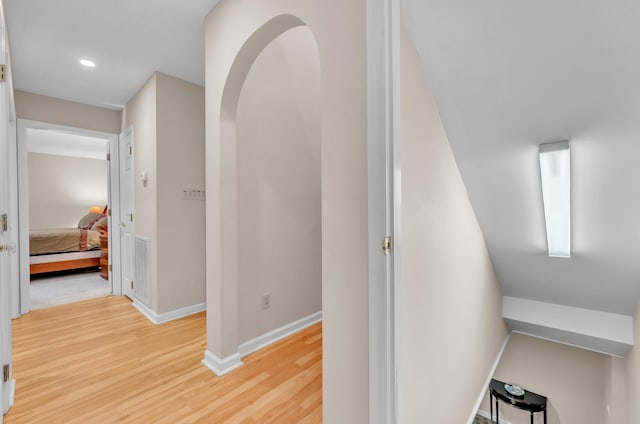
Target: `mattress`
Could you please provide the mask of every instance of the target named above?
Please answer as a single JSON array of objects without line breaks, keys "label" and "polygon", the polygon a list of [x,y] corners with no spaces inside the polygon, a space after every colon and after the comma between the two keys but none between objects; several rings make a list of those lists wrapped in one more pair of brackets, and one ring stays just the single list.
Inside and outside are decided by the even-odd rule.
[{"label": "mattress", "polygon": [[76,228],[60,228],[56,229],[30,230],[30,255],[39,255],[56,253],[77,252],[99,249],[100,245],[100,232],[91,230],[84,230]]}]

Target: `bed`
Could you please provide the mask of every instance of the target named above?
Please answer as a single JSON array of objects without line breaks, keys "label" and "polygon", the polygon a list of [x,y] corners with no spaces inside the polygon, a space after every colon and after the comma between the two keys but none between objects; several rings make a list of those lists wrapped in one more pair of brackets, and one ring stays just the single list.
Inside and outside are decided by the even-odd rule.
[{"label": "bed", "polygon": [[30,274],[33,275],[51,272],[80,269],[100,266],[100,234],[106,234],[106,216],[99,213],[90,213],[81,219],[77,228],[65,228],[30,230]]}]

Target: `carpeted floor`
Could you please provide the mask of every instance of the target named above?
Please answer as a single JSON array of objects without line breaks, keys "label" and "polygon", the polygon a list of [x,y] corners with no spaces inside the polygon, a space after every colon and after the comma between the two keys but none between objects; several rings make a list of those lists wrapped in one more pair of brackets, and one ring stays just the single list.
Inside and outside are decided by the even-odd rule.
[{"label": "carpeted floor", "polygon": [[39,309],[57,305],[65,304],[102,296],[110,294],[111,290],[109,281],[101,278],[98,271],[93,272],[69,273],[57,274],[53,276],[39,277],[32,278],[31,283],[31,305],[32,309]]}]

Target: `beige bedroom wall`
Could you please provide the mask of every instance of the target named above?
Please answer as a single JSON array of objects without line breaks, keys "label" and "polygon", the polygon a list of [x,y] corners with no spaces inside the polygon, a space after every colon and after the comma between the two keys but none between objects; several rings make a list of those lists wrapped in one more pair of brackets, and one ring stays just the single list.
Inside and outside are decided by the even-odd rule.
[{"label": "beige bedroom wall", "polygon": [[183,200],[183,190],[205,190],[204,129],[204,88],[161,73],[156,73],[157,175],[158,297],[158,314],[198,304],[205,303],[205,200]]},{"label": "beige bedroom wall", "polygon": [[400,423],[440,422],[445,423],[466,423],[473,411],[507,335],[507,330],[502,317],[502,295],[486,247],[422,69],[409,32],[403,25],[401,34],[401,144],[402,188],[402,286],[400,292],[400,344],[399,349],[401,408]]},{"label": "beige bedroom wall", "polygon": [[91,206],[99,206],[104,207],[107,203],[107,191],[108,187],[107,172],[107,161],[103,160],[36,153],[28,153],[29,187],[29,228],[34,229],[57,228],[75,228],[82,217],[87,214]]},{"label": "beige bedroom wall", "polygon": [[[156,75],[154,74],[126,105],[123,113],[122,130],[133,125],[134,173],[134,198],[135,234],[151,239],[151,305],[149,305],[154,311],[158,311],[158,247],[157,222],[157,201],[158,177],[156,160],[157,154],[156,138],[157,132],[156,121]],[[148,182],[144,185],[137,176],[142,169],[148,172]]]},{"label": "beige bedroom wall", "polygon": [[626,417],[626,424],[640,423],[640,402],[637,400],[640,399],[640,347],[637,345],[640,344],[640,304],[634,316],[634,339],[635,343],[634,347],[625,357],[626,391],[626,409],[625,413]]},{"label": "beige bedroom wall", "polygon": [[[238,241],[238,309],[239,343],[245,342],[265,333],[317,312],[322,309],[321,212],[320,189],[320,66],[316,44],[311,31],[304,26],[289,30],[272,41],[257,57],[243,85],[238,104],[237,121]],[[271,293],[272,305],[271,310],[261,310],[261,295],[266,292]]]},{"label": "beige bedroom wall", "polygon": [[321,66],[322,92],[321,156],[322,216],[323,388],[323,421],[334,424],[368,423],[368,240],[367,185],[366,0],[326,0],[322,2],[303,2],[295,0],[221,0],[205,20],[206,86],[207,237],[207,349],[221,359],[231,355],[237,350],[237,288],[227,283],[234,278],[234,264],[229,268],[226,238],[232,230],[234,208],[228,201],[233,195],[220,183],[236,173],[226,160],[231,147],[219,138],[228,121],[221,119],[221,107],[225,83],[238,52],[255,31],[278,16],[289,23],[292,19],[281,15],[293,15],[308,25],[317,42]]},{"label": "beige bedroom wall", "polygon": [[121,111],[97,107],[17,90],[15,90],[15,99],[16,113],[18,118],[98,131],[116,134],[120,132],[121,120]]},{"label": "beige bedroom wall", "polygon": [[[514,333],[510,338],[496,371],[494,378],[501,381],[514,383],[534,392],[548,397],[548,424],[576,423],[587,424],[599,424],[607,422],[606,415],[605,389],[608,369],[607,365],[608,357],[605,355],[566,345]],[[502,404],[500,406],[500,416],[513,424],[529,424],[529,413]],[[488,412],[489,408],[487,395],[481,409]]]}]

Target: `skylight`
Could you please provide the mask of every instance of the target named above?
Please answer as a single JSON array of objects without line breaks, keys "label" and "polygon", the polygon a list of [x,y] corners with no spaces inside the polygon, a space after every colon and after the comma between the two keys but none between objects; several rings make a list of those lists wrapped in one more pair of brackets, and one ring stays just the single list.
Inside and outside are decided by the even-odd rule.
[{"label": "skylight", "polygon": [[568,140],[563,142],[549,143],[540,145],[539,153],[546,231],[549,257],[570,258],[571,251],[570,188],[570,148]]}]

